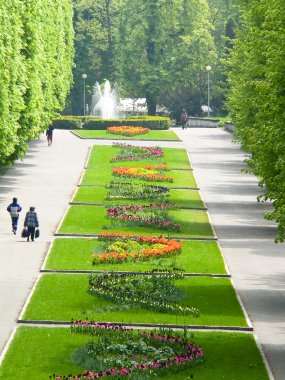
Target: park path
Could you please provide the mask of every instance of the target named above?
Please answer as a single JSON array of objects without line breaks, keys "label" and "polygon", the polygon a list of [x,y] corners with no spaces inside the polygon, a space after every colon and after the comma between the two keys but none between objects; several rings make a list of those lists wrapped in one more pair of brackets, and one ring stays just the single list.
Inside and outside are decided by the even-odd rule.
[{"label": "park path", "polygon": [[[275,380],[285,380],[285,262],[284,245],[276,245],[273,241],[276,230],[274,223],[263,220],[263,214],[271,205],[257,204],[256,197],[259,192],[256,178],[251,175],[242,174],[244,155],[238,144],[232,143],[232,136],[227,132],[220,129],[193,129],[184,131],[177,129],[179,135],[184,143],[159,143],[160,146],[177,147],[185,146],[189,151],[194,172],[204,200],[209,210],[210,216],[235,284],[252,322],[274,374]],[[80,140],[69,132],[56,130],[54,145],[48,149],[44,135],[32,141],[23,161],[17,161],[0,180],[0,354],[4,347],[35,281],[39,275],[39,271],[56,228],[65,212],[80,178],[89,149],[91,144],[110,145],[111,141]],[[6,208],[13,196],[17,196],[23,208],[19,226],[23,225],[24,214],[30,205],[35,205],[40,219],[41,237],[34,243],[26,243],[20,236],[20,227],[17,236],[12,235],[9,217]],[[143,142],[144,145],[158,145],[158,142]]]},{"label": "park path", "polygon": [[228,132],[218,128],[206,129],[207,128],[180,130],[178,134],[185,144],[189,152],[196,179],[201,191],[201,195],[207,207],[223,253],[233,279],[234,284],[248,313],[256,334],[261,344],[276,380],[285,380],[285,374],[285,244],[275,244],[276,226],[274,222],[266,221],[263,216],[265,212],[271,209],[271,204],[257,203],[256,198],[261,192],[257,178],[250,174],[245,174],[240,171],[246,167],[244,163],[245,153],[241,150],[239,145],[232,142],[232,135]]}]

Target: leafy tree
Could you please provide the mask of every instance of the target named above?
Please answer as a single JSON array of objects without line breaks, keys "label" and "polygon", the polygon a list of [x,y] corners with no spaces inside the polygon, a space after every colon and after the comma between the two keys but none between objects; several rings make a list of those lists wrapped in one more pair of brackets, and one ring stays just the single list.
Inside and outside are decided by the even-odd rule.
[{"label": "leafy tree", "polygon": [[72,80],[71,68],[73,63],[73,42],[72,9],[70,0],[63,0],[59,3],[55,0],[8,0],[0,4],[0,19],[1,23],[0,44],[0,78],[1,83],[0,118],[0,163],[5,166],[24,154],[27,147],[27,142],[36,136],[48,126],[55,113],[61,111],[65,104],[65,99],[70,87]]},{"label": "leafy tree", "polygon": [[273,211],[267,214],[266,218],[274,220],[278,223],[278,232],[277,241],[284,241],[285,235],[285,137],[284,128],[285,106],[285,79],[284,75],[285,69],[285,52],[284,48],[285,28],[284,0],[255,0],[250,2],[246,1],[241,1],[241,9],[243,13],[242,23],[229,63],[231,70],[229,77],[231,87],[229,99],[229,105],[232,116],[237,129],[237,137],[249,152],[250,156],[248,162],[252,171],[260,178],[260,185],[265,189],[259,200],[273,200]]},{"label": "leafy tree", "polygon": [[147,0],[143,2],[137,1],[123,0],[119,30],[119,61],[121,65],[122,82],[127,92],[133,97],[146,97],[149,114],[155,114],[158,98],[163,101],[165,95],[192,82],[197,84],[197,78],[209,60],[214,58],[214,47],[210,32],[209,14],[207,1],[201,0]]}]

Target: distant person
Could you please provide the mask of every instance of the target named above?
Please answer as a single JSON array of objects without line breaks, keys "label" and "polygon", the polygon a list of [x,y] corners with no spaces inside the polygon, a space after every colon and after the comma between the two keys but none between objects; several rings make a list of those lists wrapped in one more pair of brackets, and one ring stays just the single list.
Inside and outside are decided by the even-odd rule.
[{"label": "distant person", "polygon": [[17,231],[17,230],[19,215],[22,209],[20,205],[17,202],[17,198],[14,197],[12,202],[7,208],[7,210],[10,214],[12,222],[12,231],[15,235]]},{"label": "distant person", "polygon": [[46,131],[46,133],[48,145],[49,146],[51,147],[53,140],[53,135],[54,127],[50,126]]},{"label": "distant person", "polygon": [[34,241],[35,235],[35,229],[40,226],[39,225],[37,214],[35,211],[35,207],[30,207],[30,209],[26,214],[25,220],[24,223],[24,227],[27,227],[28,231],[27,241],[29,241],[31,236],[31,240]]},{"label": "distant person", "polygon": [[188,116],[185,109],[184,108],[181,114],[181,121],[182,129],[186,129],[187,122],[188,120]]}]

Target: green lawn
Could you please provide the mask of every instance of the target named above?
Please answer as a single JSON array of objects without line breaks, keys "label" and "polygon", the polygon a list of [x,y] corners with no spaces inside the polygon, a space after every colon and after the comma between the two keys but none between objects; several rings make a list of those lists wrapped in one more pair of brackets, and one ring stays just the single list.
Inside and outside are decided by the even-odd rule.
[{"label": "green lawn", "polygon": [[[135,204],[133,205],[149,204],[150,202],[149,200],[121,199],[105,199],[109,190],[104,187],[86,187],[82,186],[77,189],[73,202],[92,203],[105,204],[118,205]],[[179,207],[204,208],[205,206],[201,199],[198,191],[192,190],[170,189],[169,196],[165,199],[169,202]],[[158,201],[152,200],[151,202],[156,202]]]},{"label": "green lawn", "polygon": [[130,262],[119,264],[102,264],[92,265],[92,254],[103,252],[102,242],[98,242],[97,239],[80,238],[76,239],[69,238],[63,239],[57,238],[54,242],[47,261],[45,269],[54,270],[84,270],[137,271],[150,271],[154,268],[169,269],[174,266],[182,269],[187,273],[205,273],[226,274],[224,263],[218,244],[215,242],[201,242],[197,241],[183,242],[183,246],[181,254],[168,258],[157,259],[145,261]]},{"label": "green lawn", "polygon": [[137,161],[122,161],[114,162],[110,163],[110,159],[117,156],[120,152],[122,148],[111,146],[93,146],[90,155],[88,163],[89,168],[101,166],[105,167],[111,165],[110,166],[129,166],[144,165],[152,163],[167,163],[168,167],[171,168],[187,169],[190,168],[189,158],[185,149],[177,148],[163,148],[164,156],[162,159],[152,159],[144,161],[143,160]]},{"label": "green lawn", "polygon": [[[46,380],[53,374],[79,374],[85,369],[70,363],[70,357],[75,350],[89,342],[90,336],[78,334],[72,334],[68,328],[53,328],[29,327],[23,326],[18,329],[0,369],[0,379],[13,379]],[[205,354],[205,361],[198,366],[175,374],[175,379],[180,380],[190,379],[192,373],[195,380],[269,380],[268,376],[259,351],[252,335],[244,334],[213,332],[195,332],[193,341],[197,344],[202,346]],[[173,373],[167,376],[157,378],[163,380],[173,380]]]},{"label": "green lawn", "polygon": [[139,140],[144,141],[142,140],[149,141],[147,140],[156,141],[181,141],[177,135],[174,132],[166,130],[151,130],[145,134],[133,136],[127,136],[111,134],[105,130],[77,130],[72,132],[82,138],[87,139],[100,139],[123,140]]},{"label": "green lawn", "polygon": [[[167,177],[172,177],[174,182],[170,182],[164,181],[165,182],[153,181],[148,181],[140,180],[135,178],[119,176],[113,176],[111,168],[107,167],[101,167],[94,169],[86,169],[81,183],[83,185],[105,185],[111,182],[112,180],[119,179],[127,181],[132,181],[135,183],[145,183],[149,184],[156,185],[166,186],[170,188],[197,188],[197,185],[195,179],[191,170],[166,170],[161,173]],[[139,163],[135,166],[141,166]],[[120,167],[124,167],[123,163]]]},{"label": "green lawn", "polygon": [[176,284],[182,293],[183,299],[178,303],[196,307],[200,310],[201,315],[197,317],[190,315],[186,316],[153,311],[147,309],[126,307],[108,301],[98,296],[93,296],[88,293],[88,275],[76,274],[44,274],[38,284],[24,315],[23,320],[41,320],[70,321],[73,317],[75,320],[88,318],[89,320],[132,323],[173,324],[187,324],[217,326],[248,326],[229,278],[195,277],[189,277],[182,280],[177,280]]},{"label": "green lawn", "polygon": [[171,221],[181,225],[181,232],[169,232],[165,230],[155,228],[155,224],[152,228],[148,226],[133,226],[116,222],[113,222],[107,218],[105,206],[71,205],[60,228],[59,233],[70,234],[96,235],[105,230],[120,232],[127,232],[133,235],[159,235],[163,234],[166,236],[187,237],[208,238],[213,238],[214,236],[213,231],[208,219],[208,215],[206,211],[181,209],[175,210],[168,210],[168,214]]}]

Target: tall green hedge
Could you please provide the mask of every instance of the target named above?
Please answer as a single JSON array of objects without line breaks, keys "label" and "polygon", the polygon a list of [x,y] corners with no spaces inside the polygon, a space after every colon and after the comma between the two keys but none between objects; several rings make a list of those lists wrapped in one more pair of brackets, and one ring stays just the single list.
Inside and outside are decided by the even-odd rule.
[{"label": "tall green hedge", "polygon": [[171,123],[169,117],[144,116],[146,117],[132,117],[124,119],[109,119],[111,120],[94,119],[86,120],[83,125],[83,129],[88,129],[88,130],[92,129],[103,130],[110,126],[141,126],[146,127],[153,130],[164,130],[169,129]]},{"label": "tall green hedge", "polygon": [[1,27],[0,36],[0,165],[5,166],[10,164],[16,159],[24,154],[29,140],[39,135],[40,132],[47,128],[55,114],[64,108],[66,98],[72,83],[73,47],[73,27],[72,23],[73,11],[71,0],[11,0],[0,1],[0,23]]},{"label": "tall green hedge", "polygon": [[229,79],[231,87],[229,98],[229,106],[232,118],[236,128],[236,136],[251,155],[247,161],[252,171],[260,180],[260,184],[264,189],[263,195],[258,199],[274,201],[272,211],[266,214],[266,218],[274,220],[278,223],[278,232],[277,241],[285,241],[285,129],[284,125],[285,115],[285,52],[284,44],[285,38],[285,23],[284,0],[253,0],[249,2],[241,2],[242,22],[242,27],[238,35],[229,63],[231,71]]}]

